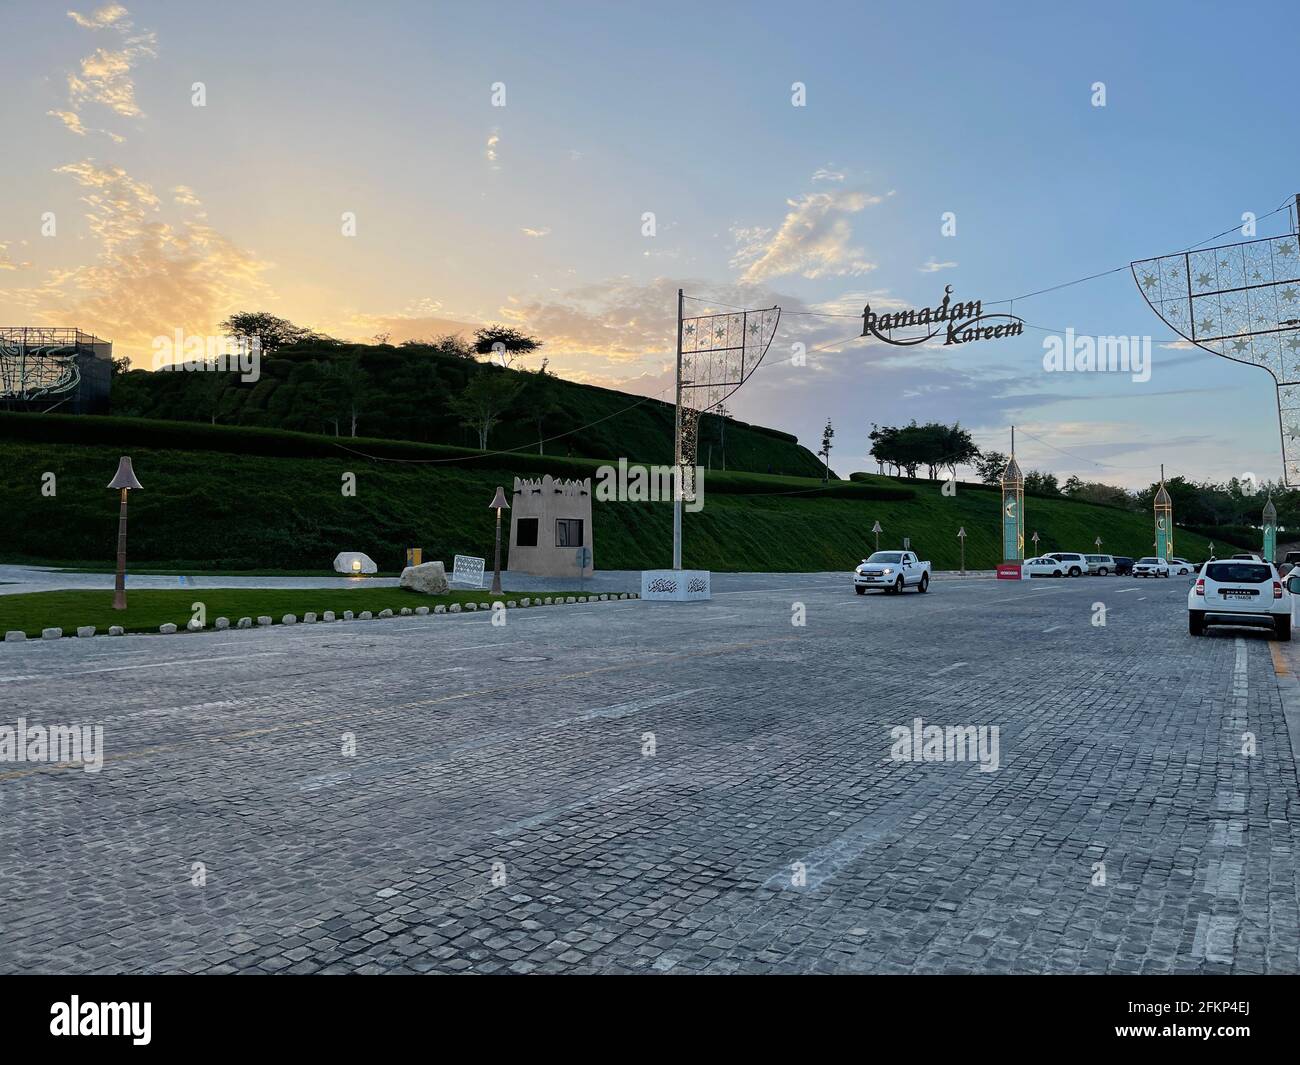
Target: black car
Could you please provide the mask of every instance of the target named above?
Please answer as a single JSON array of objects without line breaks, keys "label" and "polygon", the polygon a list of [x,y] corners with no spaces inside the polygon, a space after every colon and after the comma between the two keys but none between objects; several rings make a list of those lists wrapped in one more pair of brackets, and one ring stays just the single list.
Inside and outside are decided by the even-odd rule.
[{"label": "black car", "polygon": [[1132,575],[1134,562],[1134,558],[1123,556],[1113,556],[1115,567],[1114,571],[1116,575]]}]

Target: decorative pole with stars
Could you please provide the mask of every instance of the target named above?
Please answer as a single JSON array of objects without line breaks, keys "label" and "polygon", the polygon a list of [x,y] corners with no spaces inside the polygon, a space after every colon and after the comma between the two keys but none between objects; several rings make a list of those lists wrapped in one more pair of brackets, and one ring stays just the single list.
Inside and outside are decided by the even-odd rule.
[{"label": "decorative pole with stars", "polygon": [[682,376],[684,291],[679,288],[677,311],[676,382],[674,454],[672,569],[682,570],[683,469]]},{"label": "decorative pole with stars", "polygon": [[1023,478],[1014,453],[1014,425],[1011,438],[1011,457],[1000,479],[1002,496],[1003,562],[1023,562],[1024,529],[1023,510]]},{"label": "decorative pole with stars", "polygon": [[[1295,197],[1296,231],[1272,237],[1257,237],[1251,227],[1248,240],[1207,248],[1200,247],[1131,263],[1132,275],[1144,299],[1165,324],[1190,343],[1218,356],[1267,369],[1275,382],[1285,485],[1300,487],[1300,193]],[[1266,218],[1286,210],[1288,203],[1262,217]]]}]

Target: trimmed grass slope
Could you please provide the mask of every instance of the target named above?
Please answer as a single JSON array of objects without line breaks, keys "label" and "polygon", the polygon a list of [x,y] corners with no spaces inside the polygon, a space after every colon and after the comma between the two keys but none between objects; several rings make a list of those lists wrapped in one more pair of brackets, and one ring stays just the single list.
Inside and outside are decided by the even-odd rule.
[{"label": "trimmed grass slope", "polygon": [[[129,537],[130,564],[199,570],[327,570],[338,550],[366,550],[384,571],[400,568],[406,546],[421,546],[427,558],[449,562],[456,553],[492,558],[493,530],[488,504],[498,483],[509,488],[515,475],[590,476],[598,462],[481,453],[398,442],[358,441],[356,450],[341,451],[333,439],[300,434],[114,419],[0,414],[0,503],[6,518],[0,538],[0,560],[112,565],[118,514],[114,493],[105,488],[122,453],[132,453],[143,490],[132,495]],[[955,497],[942,496],[939,482],[901,482],[877,477],[822,486],[816,479],[732,473],[706,475],[704,510],[685,515],[684,565],[723,571],[783,571],[848,570],[873,547],[872,522],[882,524],[881,547],[899,547],[904,537],[939,569],[958,568],[958,527],[965,526],[967,568],[990,568],[999,558],[999,493],[985,486],[959,485]],[[1039,550],[1091,550],[1098,535],[1107,553],[1137,556],[1151,552],[1151,516],[1063,499],[1027,498],[1027,533],[1040,533]],[[600,569],[642,569],[670,565],[671,506],[666,503],[594,503],[594,559]],[[1208,553],[1207,537],[1179,529],[1177,552],[1195,559]],[[386,450],[387,458],[419,458],[417,462],[376,461],[354,453]],[[356,497],[341,494],[344,473],[356,474]],[[42,494],[45,473],[55,474],[55,495]]]}]

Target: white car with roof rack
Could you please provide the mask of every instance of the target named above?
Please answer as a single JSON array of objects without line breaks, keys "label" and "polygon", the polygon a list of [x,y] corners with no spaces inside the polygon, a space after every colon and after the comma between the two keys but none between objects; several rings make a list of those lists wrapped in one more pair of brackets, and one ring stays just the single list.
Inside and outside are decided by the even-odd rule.
[{"label": "white car with roof rack", "polygon": [[1209,625],[1271,625],[1278,640],[1287,641],[1291,638],[1293,591],[1300,590],[1300,576],[1289,578],[1285,586],[1272,564],[1258,560],[1230,559],[1211,561],[1205,564],[1188,594],[1188,625],[1190,635],[1200,636]]}]

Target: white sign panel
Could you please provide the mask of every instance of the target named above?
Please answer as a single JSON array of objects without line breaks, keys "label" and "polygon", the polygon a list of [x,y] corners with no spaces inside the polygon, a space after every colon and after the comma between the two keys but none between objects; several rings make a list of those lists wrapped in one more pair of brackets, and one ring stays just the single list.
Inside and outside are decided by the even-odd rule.
[{"label": "white sign panel", "polygon": [[469,556],[455,555],[454,560],[453,572],[450,580],[450,584],[461,584],[476,588],[482,588],[485,565],[485,559]]}]

